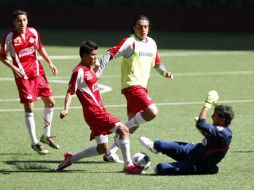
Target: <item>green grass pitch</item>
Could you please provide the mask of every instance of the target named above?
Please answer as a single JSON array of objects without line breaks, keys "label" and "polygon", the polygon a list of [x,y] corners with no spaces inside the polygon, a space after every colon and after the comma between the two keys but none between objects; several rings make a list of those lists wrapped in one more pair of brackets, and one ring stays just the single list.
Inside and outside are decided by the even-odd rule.
[{"label": "green grass pitch", "polygon": [[[89,141],[89,128],[84,122],[80,105],[77,98],[73,98],[72,107],[67,118],[60,120],[59,114],[63,106],[68,80],[75,65],[79,62],[78,53],[79,44],[84,40],[91,39],[97,42],[100,47],[98,59],[104,53],[106,49],[118,42],[127,33],[121,32],[96,32],[74,31],[41,31],[41,37],[50,56],[60,56],[52,58],[60,73],[57,77],[52,76],[47,65],[43,62],[47,75],[52,87],[57,103],[54,114],[52,133],[62,148],[58,150],[49,149],[51,153],[45,156],[38,155],[30,148],[30,142],[24,120],[23,108],[18,99],[18,95],[11,71],[4,65],[0,63],[0,133],[1,137],[0,146],[0,189],[7,190],[20,189],[89,189],[94,190],[105,189],[116,190],[147,189],[157,190],[170,189],[193,189],[197,190],[220,189],[230,190],[248,189],[254,189],[253,177],[254,173],[254,128],[253,124],[254,102],[254,35],[248,34],[181,34],[155,32],[151,34],[157,42],[162,61],[168,69],[174,73],[175,80],[171,81],[160,76],[156,71],[152,69],[148,88],[149,94],[156,103],[159,109],[159,116],[152,121],[144,124],[131,138],[131,151],[132,155],[137,152],[145,152],[150,156],[152,163],[146,174],[141,176],[121,173],[123,166],[119,164],[104,163],[101,156],[84,159],[68,168],[60,174],[54,171],[58,164],[63,158],[63,153],[68,150],[75,152],[88,147],[96,145],[94,141]],[[152,154],[139,144],[138,140],[139,136],[146,136],[152,139],[173,140],[192,142],[200,142],[202,137],[195,128],[194,117],[198,115],[207,92],[212,89],[217,90],[220,96],[220,103],[225,103],[231,105],[235,112],[235,119],[232,123],[233,139],[229,152],[219,165],[221,171],[216,175],[166,176],[154,176],[153,167],[160,162],[169,162],[174,161],[165,156]],[[125,99],[120,92],[120,58],[109,63],[99,83],[111,87],[112,91],[103,94],[103,99],[108,111],[123,121],[127,120],[125,103]],[[39,99],[35,105],[36,109],[35,114],[38,137],[43,133],[42,113],[43,104]],[[1,39],[5,31],[1,30]],[[111,135],[110,143],[114,140]]]}]

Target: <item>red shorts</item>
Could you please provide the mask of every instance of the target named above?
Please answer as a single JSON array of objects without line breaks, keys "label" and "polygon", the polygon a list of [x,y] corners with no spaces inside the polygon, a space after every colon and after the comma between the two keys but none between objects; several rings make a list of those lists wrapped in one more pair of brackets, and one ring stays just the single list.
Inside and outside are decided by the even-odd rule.
[{"label": "red shorts", "polygon": [[137,113],[144,110],[145,108],[154,103],[152,99],[148,96],[148,92],[147,89],[140,86],[132,86],[122,90],[122,95],[123,93],[125,97],[127,102],[127,111],[128,115],[131,114],[135,115]]},{"label": "red shorts", "polygon": [[52,91],[47,79],[45,75],[40,75],[38,78],[38,84],[39,82],[38,89],[38,96],[43,97],[48,97],[52,96]]},{"label": "red shorts", "polygon": [[31,78],[26,80],[23,78],[15,78],[16,83],[18,90],[21,104],[22,103],[29,103],[33,102],[37,100],[38,96],[48,97],[52,96],[52,91],[46,78],[44,74],[43,76],[36,77],[31,79]]},{"label": "red shorts", "polygon": [[98,110],[98,111],[90,113],[91,114],[85,113],[84,114],[83,112],[86,123],[89,125],[91,131],[90,138],[90,140],[92,140],[96,137],[95,136],[103,135],[107,135],[110,134],[112,129],[114,128],[116,123],[120,121],[120,120],[114,117],[105,110]]},{"label": "red shorts", "polygon": [[23,78],[15,78],[16,84],[18,89],[20,100],[20,102],[24,104],[25,103],[30,103],[36,101],[38,97],[38,77],[37,77],[30,79],[26,80],[22,77]]}]

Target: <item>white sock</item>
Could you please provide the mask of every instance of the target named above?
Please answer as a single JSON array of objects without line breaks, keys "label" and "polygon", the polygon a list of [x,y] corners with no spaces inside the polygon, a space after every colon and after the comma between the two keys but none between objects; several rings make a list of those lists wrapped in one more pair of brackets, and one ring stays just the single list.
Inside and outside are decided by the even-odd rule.
[{"label": "white sock", "polygon": [[28,131],[30,136],[31,142],[34,145],[38,143],[39,142],[37,138],[36,133],[35,126],[34,113],[25,112],[25,120]]},{"label": "white sock", "polygon": [[91,147],[81,151],[75,154],[74,153],[70,160],[71,163],[77,162],[79,160],[83,158],[85,158],[99,155],[99,154],[96,149],[96,147],[97,146]]},{"label": "white sock", "polygon": [[122,153],[123,158],[124,162],[125,167],[126,166],[133,165],[132,160],[130,154],[130,143],[129,139],[121,139],[117,138],[116,141]]},{"label": "white sock", "polygon": [[[106,155],[111,156],[112,155],[117,153],[115,152],[117,152],[119,148],[117,144],[116,143],[115,141],[108,150],[107,149]],[[132,135],[134,134],[129,134],[129,137]]]},{"label": "white sock", "polygon": [[119,149],[116,143],[113,143],[111,147],[107,150],[106,154],[109,156],[115,154],[116,154],[117,150]]},{"label": "white sock", "polygon": [[131,127],[137,126],[145,122],[146,122],[143,118],[141,114],[141,112],[137,112],[139,113],[136,113],[135,117],[132,118],[125,123],[125,125],[129,128],[133,128]]},{"label": "white sock", "polygon": [[50,108],[44,107],[44,114],[43,112],[44,116],[43,115],[44,123],[44,135],[48,137],[52,136],[51,135],[51,127],[53,116],[53,112],[54,108]]}]

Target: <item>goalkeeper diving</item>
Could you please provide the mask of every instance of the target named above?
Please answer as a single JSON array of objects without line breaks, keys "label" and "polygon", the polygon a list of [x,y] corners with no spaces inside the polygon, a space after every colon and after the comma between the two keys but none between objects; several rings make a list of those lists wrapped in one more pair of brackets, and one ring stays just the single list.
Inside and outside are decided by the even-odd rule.
[{"label": "goalkeeper diving", "polygon": [[[145,137],[140,137],[141,144],[154,153],[161,153],[172,158],[176,161],[170,163],[166,162],[160,163],[155,167],[156,174],[163,175],[173,175],[204,174],[214,174],[218,173],[219,169],[217,165],[224,157],[228,151],[231,142],[232,136],[232,132],[229,126],[231,122],[234,117],[234,113],[231,107],[226,105],[216,104],[219,99],[219,94],[214,90],[210,90],[206,98],[198,118],[196,120],[196,128],[200,131],[204,138],[201,143],[196,144],[183,142],[173,141],[167,141],[157,140],[153,141]],[[206,121],[209,110],[214,106],[214,111],[211,116],[213,124],[208,124]]]}]

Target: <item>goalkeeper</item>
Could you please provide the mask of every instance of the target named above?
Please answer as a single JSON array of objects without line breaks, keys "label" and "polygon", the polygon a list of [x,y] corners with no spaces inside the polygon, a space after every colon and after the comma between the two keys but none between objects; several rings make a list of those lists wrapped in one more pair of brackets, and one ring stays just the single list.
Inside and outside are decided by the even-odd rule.
[{"label": "goalkeeper", "polygon": [[[201,133],[204,137],[201,143],[196,144],[190,143],[171,141],[160,141],[162,140],[153,141],[145,137],[140,137],[140,142],[148,149],[154,153],[161,153],[166,155],[177,161],[172,163],[159,163],[155,168],[155,172],[160,175],[176,175],[199,174],[216,174],[219,170],[217,164],[223,159],[227,152],[232,138],[232,133],[229,127],[231,121],[234,117],[234,113],[231,107],[224,105],[215,105],[218,100],[220,98],[215,90],[209,92],[203,108],[202,109],[199,116],[196,121],[196,127]],[[211,117],[214,124],[207,124],[206,121],[207,115],[209,110],[214,104],[215,106],[214,111]]]}]

